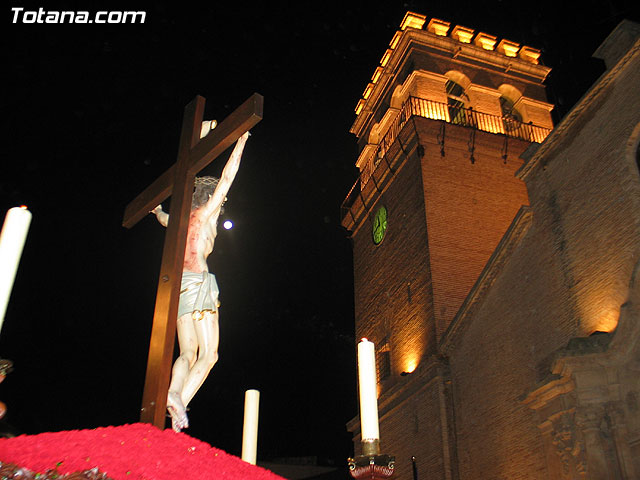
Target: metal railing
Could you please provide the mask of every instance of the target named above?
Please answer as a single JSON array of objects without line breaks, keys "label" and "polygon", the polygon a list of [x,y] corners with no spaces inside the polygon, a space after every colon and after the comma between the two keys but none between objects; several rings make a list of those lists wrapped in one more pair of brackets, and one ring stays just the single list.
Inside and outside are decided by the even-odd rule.
[{"label": "metal railing", "polygon": [[440,102],[414,97],[409,97],[390,126],[387,132],[369,158],[362,166],[360,176],[345,199],[342,205],[342,213],[343,217],[372,176],[374,171],[383,159],[405,125],[414,116],[441,121],[495,134],[527,141],[541,143],[550,133],[551,129],[534,125],[530,123],[523,123],[512,117],[505,117],[483,113],[471,109],[455,107]]}]

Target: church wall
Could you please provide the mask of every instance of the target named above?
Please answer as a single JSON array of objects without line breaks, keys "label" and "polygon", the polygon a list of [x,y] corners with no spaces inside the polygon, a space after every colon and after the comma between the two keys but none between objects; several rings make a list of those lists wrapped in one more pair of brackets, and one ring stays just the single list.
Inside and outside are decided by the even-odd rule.
[{"label": "church wall", "polygon": [[475,130],[474,164],[470,161],[469,143],[472,130],[447,123],[445,133],[445,156],[441,157],[439,141],[441,123],[426,119],[415,118],[421,145],[426,149],[422,164],[422,172],[436,320],[437,334],[440,338],[457,312],[483,268],[521,206],[529,204],[525,184],[513,175],[523,162],[518,157],[529,143],[509,138],[507,164],[502,159],[505,138]]},{"label": "church wall", "polygon": [[393,478],[399,480],[413,480],[413,475],[411,458],[415,456],[418,473],[418,478],[445,478],[445,462],[443,458],[443,442],[440,419],[439,394],[438,383],[440,378],[436,378],[431,382],[425,384],[422,388],[393,409],[381,416],[380,421],[382,451],[392,453],[396,458],[396,471]]},{"label": "church wall", "polygon": [[526,236],[512,254],[473,318],[468,318],[462,336],[450,355],[461,479],[490,478],[529,479],[548,479],[539,432],[532,411],[518,400],[548,373],[549,359],[553,352],[564,346],[575,331],[575,318],[573,309],[564,302],[568,289],[564,283],[561,267],[553,256],[554,242],[546,233],[546,226],[537,224],[534,212],[533,222]]},{"label": "church wall", "polygon": [[615,328],[621,304],[627,299],[629,279],[634,265],[633,259],[640,259],[640,181],[634,164],[626,158],[627,141],[640,121],[640,108],[628,108],[629,101],[640,105],[638,86],[640,79],[640,61],[636,61],[635,66],[627,69],[592,102],[585,108],[578,121],[560,145],[545,155],[543,168],[538,168],[527,180],[536,202],[547,217],[553,218],[551,227],[557,238],[559,255],[566,266],[566,276],[571,285],[578,312],[579,334],[586,336],[597,330],[610,331]]},{"label": "church wall", "polygon": [[[596,83],[599,92],[591,101],[578,105],[577,115],[558,127],[551,146],[542,145],[537,163],[526,177],[533,215],[531,227],[512,253],[478,308],[466,322],[449,353],[455,405],[460,478],[547,479],[549,475],[537,419],[522,400],[550,371],[555,353],[575,337],[585,337],[597,330],[609,331],[615,328],[621,305],[628,299],[631,274],[640,257],[640,179],[633,157],[629,155],[629,141],[640,120],[638,86],[640,61],[620,72],[607,88]],[[606,375],[615,379],[615,390],[602,392],[603,398],[590,398],[593,403],[608,401],[611,392],[620,391],[630,442],[640,437],[637,427],[638,380],[612,371]],[[557,459],[561,452],[552,447],[549,458]]]}]

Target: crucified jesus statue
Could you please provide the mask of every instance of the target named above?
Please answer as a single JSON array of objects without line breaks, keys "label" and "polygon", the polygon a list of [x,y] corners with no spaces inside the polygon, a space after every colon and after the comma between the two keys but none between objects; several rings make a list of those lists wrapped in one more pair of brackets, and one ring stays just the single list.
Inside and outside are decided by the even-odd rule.
[{"label": "crucified jesus statue", "polygon": [[[207,258],[213,250],[217,231],[217,222],[228,192],[239,168],[242,153],[249,134],[247,131],[237,142],[220,178],[210,177],[200,177],[196,178],[188,227],[178,310],[177,329],[180,353],[172,369],[172,375],[167,398],[167,409],[171,417],[173,430],[178,431],[188,427],[187,406],[203,383],[218,359],[219,329],[218,297],[219,291],[215,276],[208,271]],[[169,215],[159,205],[151,211],[163,226],[168,226]],[[202,135],[208,133],[209,128],[203,127]]]}]

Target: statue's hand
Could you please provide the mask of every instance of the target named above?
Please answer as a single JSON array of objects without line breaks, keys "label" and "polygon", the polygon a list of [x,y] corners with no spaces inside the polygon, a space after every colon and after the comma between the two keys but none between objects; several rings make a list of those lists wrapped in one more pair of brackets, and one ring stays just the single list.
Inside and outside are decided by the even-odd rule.
[{"label": "statue's hand", "polygon": [[167,227],[169,218],[169,215],[165,212],[163,210],[161,205],[159,205],[149,212],[155,215],[159,223],[165,227]]}]

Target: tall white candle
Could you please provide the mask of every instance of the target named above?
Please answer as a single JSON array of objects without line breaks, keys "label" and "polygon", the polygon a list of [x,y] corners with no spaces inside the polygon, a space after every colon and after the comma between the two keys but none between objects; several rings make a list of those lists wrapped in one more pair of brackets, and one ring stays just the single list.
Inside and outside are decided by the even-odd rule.
[{"label": "tall white candle", "polygon": [[358,345],[358,363],[360,406],[361,436],[362,441],[373,440],[379,440],[379,435],[377,393],[377,389],[376,366],[374,344],[366,339],[363,338]]},{"label": "tall white candle", "polygon": [[256,464],[257,454],[258,421],[259,413],[259,406],[260,392],[257,390],[246,390],[245,395],[244,420],[243,430],[242,451],[241,457],[244,461],[254,465]]},{"label": "tall white candle", "polygon": [[16,273],[32,216],[25,206],[11,208],[7,213],[0,237],[0,329],[1,329]]}]

